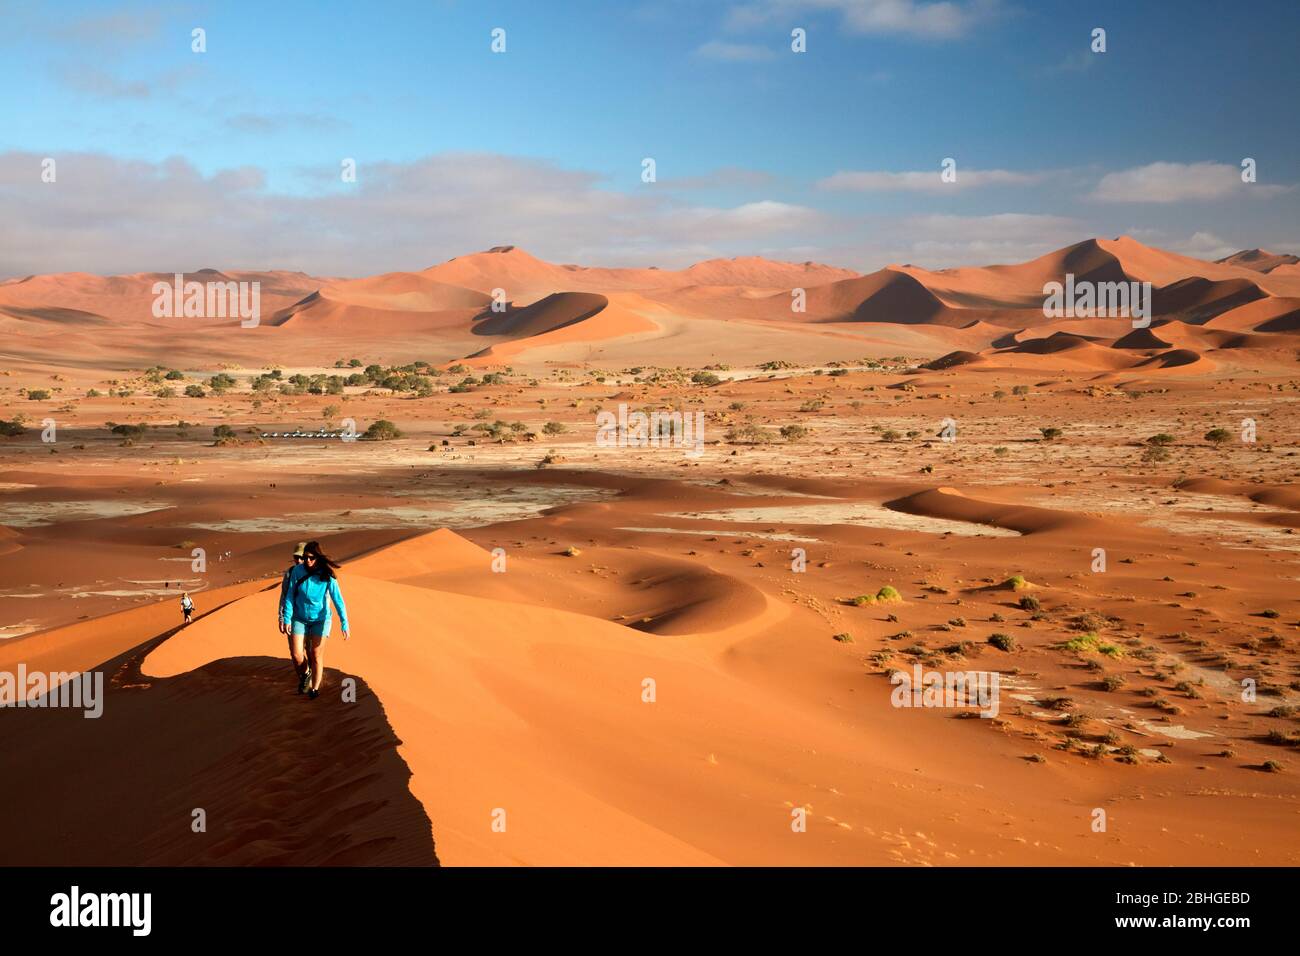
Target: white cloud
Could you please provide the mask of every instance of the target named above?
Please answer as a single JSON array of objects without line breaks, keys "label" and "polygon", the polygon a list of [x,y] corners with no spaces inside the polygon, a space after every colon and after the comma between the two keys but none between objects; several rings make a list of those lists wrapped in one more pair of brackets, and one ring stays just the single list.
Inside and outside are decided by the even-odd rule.
[{"label": "white cloud", "polygon": [[897,226],[896,237],[905,242],[909,260],[926,264],[929,268],[1021,262],[1080,241],[1088,235],[1087,228],[1076,220],[1063,216],[1012,213],[1000,213],[990,215],[962,216],[941,214],[907,217]]},{"label": "white cloud", "polygon": [[1171,243],[1167,248],[1185,255],[1210,260],[1220,259],[1240,251],[1239,247],[1207,231],[1198,231],[1188,238]]},{"label": "white cloud", "polygon": [[793,16],[826,11],[838,13],[845,28],[851,33],[905,35],[929,39],[951,39],[963,36],[1001,12],[1000,0],[939,0],[935,2],[920,0],[750,0],[731,8],[728,23],[734,29],[747,29],[765,25],[774,20],[788,20]]},{"label": "white cloud", "polygon": [[937,165],[933,171],[888,172],[882,171],[840,171],[819,181],[816,185],[819,189],[867,192],[916,192],[939,193],[950,190],[1006,185],[1024,185],[1038,182],[1046,177],[1046,173],[1027,173],[996,169],[992,170],[967,170],[958,166],[955,171],[955,182],[944,182]]},{"label": "white cloud", "polygon": [[799,255],[788,258],[813,259],[869,272],[890,263],[907,263],[930,269],[1022,262],[1075,243],[1092,234],[1086,225],[1070,217],[1016,213],[999,213],[987,215],[928,215],[881,218],[871,221],[860,237],[839,235],[836,244],[801,249]]},{"label": "white cloud", "polygon": [[1147,229],[1135,227],[1124,231],[1128,235],[1146,244],[1188,256],[1212,261],[1226,257],[1247,248],[1249,244],[1243,245],[1234,244],[1209,231],[1196,231],[1189,236],[1174,234],[1162,229]]},{"label": "white cloud", "polygon": [[360,164],[356,185],[341,185],[338,168],[320,170],[316,195],[286,195],[268,191],[264,171],[248,166],[205,175],[181,157],[157,163],[121,160],[100,154],[57,154],[57,182],[42,183],[40,154],[0,152],[0,208],[5,209],[5,228],[0,231],[0,277],[46,272],[192,271],[199,268],[299,269],[317,274],[357,275],[425,267],[456,255],[501,244],[516,244],[546,259],[604,264],[686,265],[698,258],[751,251],[757,244],[778,245],[827,231],[829,217],[810,208],[763,199],[729,207],[702,206],[651,183],[624,193],[602,187],[600,177],[538,161],[491,154],[443,153],[414,162]]},{"label": "white cloud", "polygon": [[1255,183],[1242,183],[1240,167],[1213,162],[1181,163],[1162,161],[1104,175],[1088,198],[1106,202],[1170,203],[1192,201],[1211,201],[1229,197],[1264,198],[1288,191],[1294,187]]},{"label": "white cloud", "polygon": [[744,204],[730,209],[710,209],[696,208],[676,213],[689,228],[693,235],[698,229],[717,238],[739,239],[747,236],[789,232],[816,226],[824,221],[825,215],[809,208],[767,200]]},{"label": "white cloud", "polygon": [[768,172],[727,165],[697,176],[672,177],[660,176],[657,184],[662,188],[683,189],[759,189],[767,187],[776,181],[776,177]]}]

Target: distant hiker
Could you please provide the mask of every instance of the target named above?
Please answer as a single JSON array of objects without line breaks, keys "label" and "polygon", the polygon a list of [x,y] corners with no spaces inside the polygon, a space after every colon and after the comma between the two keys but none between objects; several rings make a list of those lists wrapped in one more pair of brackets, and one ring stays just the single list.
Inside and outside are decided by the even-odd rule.
[{"label": "distant hiker", "polygon": [[303,634],[294,634],[289,617],[285,616],[283,609],[289,597],[290,580],[294,571],[303,565],[306,542],[299,542],[294,552],[291,565],[287,567],[282,576],[278,615],[280,632],[287,636],[291,660],[297,673],[300,694],[307,692],[310,686],[311,670],[305,649]]},{"label": "distant hiker", "polygon": [[181,606],[183,613],[183,624],[191,624],[194,605],[187,591],[182,593]]},{"label": "distant hiker", "polygon": [[349,639],[349,627],[346,608],[334,571],[339,565],[322,552],[318,542],[312,541],[305,544],[302,565],[291,569],[281,604],[280,618],[282,623],[287,623],[293,637],[307,639],[310,674],[308,697],[317,699],[323,678],[324,641],[330,634],[332,621],[331,604],[337,609],[344,639]]}]

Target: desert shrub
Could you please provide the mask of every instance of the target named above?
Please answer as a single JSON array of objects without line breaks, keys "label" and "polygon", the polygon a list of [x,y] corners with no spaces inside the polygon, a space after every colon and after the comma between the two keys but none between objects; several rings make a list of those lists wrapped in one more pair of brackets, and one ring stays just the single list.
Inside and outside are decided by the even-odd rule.
[{"label": "desert shrub", "polygon": [[853,637],[847,633],[840,633],[833,635],[833,639],[839,642],[846,643],[854,643]]},{"label": "desert shrub", "polygon": [[563,434],[567,432],[567,428],[563,423],[555,421],[547,421],[542,428],[544,434],[553,436]]},{"label": "desert shrub", "polygon": [[1013,590],[1021,590],[1027,587],[1028,583],[1023,575],[1017,574],[1010,577],[1004,581],[1003,586]]},{"label": "desert shrub", "polygon": [[51,394],[48,390],[36,389],[32,389],[27,392],[27,400],[40,401],[49,399]]},{"label": "desert shrub", "polygon": [[20,422],[16,420],[0,420],[0,436],[11,437],[18,436],[24,434],[26,430]]},{"label": "desert shrub", "polygon": [[728,430],[725,436],[728,442],[735,444],[764,444],[771,443],[775,438],[775,434],[770,430],[753,423],[748,423],[736,426]]},{"label": "desert shrub", "polygon": [[185,397],[198,398],[204,398],[206,394],[203,388],[196,384],[191,384],[185,388],[184,393]]},{"label": "desert shrub", "polygon": [[1159,447],[1167,446],[1174,443],[1176,440],[1175,436],[1165,433],[1159,433],[1146,439],[1146,444]]},{"label": "desert shrub", "polygon": [[1015,649],[1016,645],[1013,637],[1004,633],[995,633],[990,635],[987,642],[1000,650],[1007,652],[1011,652]]},{"label": "desert shrub", "polygon": [[805,426],[797,424],[790,424],[781,427],[780,432],[781,436],[788,442],[797,442],[808,436],[810,430]]},{"label": "desert shrub", "polygon": [[1063,435],[1063,431],[1059,428],[1055,427],[1047,427],[1039,429],[1042,435],[1044,440],[1049,441],[1055,440]]},{"label": "desert shrub", "polygon": [[1060,645],[1062,649],[1074,652],[1083,653],[1094,651],[1115,658],[1124,657],[1123,649],[1113,644],[1102,641],[1095,632],[1089,632],[1074,637]]},{"label": "desert shrub", "polygon": [[377,420],[368,427],[362,438],[366,440],[379,441],[400,438],[403,434],[393,422],[386,420]]},{"label": "desert shrub", "polygon": [[1020,609],[1028,611],[1036,611],[1040,609],[1040,603],[1038,599],[1031,595],[1022,595],[1018,602]]},{"label": "desert shrub", "polygon": [[1205,434],[1204,439],[1217,446],[1222,444],[1230,440],[1232,436],[1231,432],[1223,428],[1216,428],[1209,431]]},{"label": "desert shrub", "polygon": [[1087,632],[1096,632],[1110,624],[1110,619],[1100,614],[1093,612],[1087,612],[1073,616],[1068,623],[1068,627],[1073,630]]},{"label": "desert shrub", "polygon": [[213,428],[213,437],[218,440],[227,439],[234,439],[236,436],[235,430],[230,425],[222,424]]},{"label": "desert shrub", "polygon": [[708,386],[718,385],[721,380],[716,374],[706,371],[697,371],[691,377],[692,383]]}]

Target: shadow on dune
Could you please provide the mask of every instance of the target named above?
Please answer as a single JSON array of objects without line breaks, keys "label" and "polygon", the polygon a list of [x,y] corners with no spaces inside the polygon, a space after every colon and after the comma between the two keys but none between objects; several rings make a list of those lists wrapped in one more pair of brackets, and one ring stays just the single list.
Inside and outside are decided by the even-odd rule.
[{"label": "shadow on dune", "polygon": [[609,305],[608,298],[600,294],[573,292],[558,292],[547,296],[539,301],[527,306],[512,308],[502,314],[486,310],[477,317],[471,332],[477,335],[508,336],[523,338],[539,335],[582,322],[598,314]]},{"label": "shadow on dune", "polygon": [[[399,743],[377,698],[359,677],[355,704],[341,701],[341,673],[328,669],[322,694],[315,702],[298,695],[287,660],[265,657],[231,658],[167,680],[141,677],[139,663],[167,634],[104,664],[104,707],[100,719],[86,719],[78,709],[7,709],[0,720],[0,762],[4,784],[0,792],[0,865],[438,865],[428,816],[407,787],[411,773],[396,749]],[[206,832],[192,832],[195,809],[206,813]]]}]

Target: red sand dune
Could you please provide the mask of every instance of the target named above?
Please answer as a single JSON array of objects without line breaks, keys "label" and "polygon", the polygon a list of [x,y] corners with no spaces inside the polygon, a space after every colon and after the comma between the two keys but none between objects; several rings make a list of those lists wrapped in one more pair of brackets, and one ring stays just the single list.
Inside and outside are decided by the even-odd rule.
[{"label": "red sand dune", "polygon": [[[425,552],[447,547],[447,535],[405,542],[386,559],[357,562],[345,571],[344,585],[352,617],[369,625],[347,642],[331,638],[332,664],[345,674],[356,674],[381,705],[412,775],[408,786],[428,814],[443,863],[602,863],[685,864],[798,859],[798,850],[776,827],[765,837],[760,824],[747,846],[731,841],[711,813],[686,812],[676,794],[689,787],[694,810],[727,800],[729,774],[708,774],[707,756],[727,737],[739,734],[752,758],[755,734],[792,766],[801,762],[799,740],[809,733],[830,751],[853,749],[852,735],[799,713],[720,670],[709,654],[684,642],[648,639],[630,629],[571,613],[428,590],[360,573],[404,572],[413,563],[444,563]],[[222,660],[252,658],[267,654],[266,622],[273,617],[275,593],[263,592],[213,613],[156,648],[143,663],[144,678],[176,678]],[[648,674],[672,690],[677,706],[656,710],[641,701],[641,682]],[[734,808],[737,825],[768,812],[780,791],[752,781],[768,793],[750,809]],[[496,807],[507,810],[507,833],[493,833],[489,824]],[[656,773],[662,785],[647,790],[636,781]],[[681,761],[681,753],[697,753],[696,761]]]},{"label": "red sand dune", "polygon": [[515,338],[537,335],[588,319],[608,306],[609,301],[605,296],[592,293],[565,292],[552,294],[528,306],[513,308],[501,313],[485,313],[474,326],[474,333],[482,335],[505,336]]},{"label": "red sand dune", "polygon": [[654,268],[592,268],[573,265],[557,265],[543,261],[516,247],[502,246],[484,252],[458,257],[425,270],[422,274],[430,278],[488,293],[497,288],[503,289],[509,299],[519,301],[565,291],[631,291],[668,290],[698,285],[749,286],[767,288],[791,288],[818,285],[856,275],[850,270],[812,263],[785,263],[754,257],[706,260],[683,270],[662,270]]},{"label": "red sand dune", "polygon": [[1168,369],[1177,368],[1183,370],[1188,370],[1193,368],[1197,371],[1208,371],[1215,365],[1198,352],[1190,349],[1172,349],[1137,363],[1133,368],[1148,370],[1155,368],[1162,369]]},{"label": "red sand dune", "polygon": [[1022,505],[1010,505],[974,499],[951,487],[937,487],[885,502],[885,506],[891,509],[921,516],[988,525],[1013,530],[1025,535],[1066,530],[1102,529],[1106,526],[1104,521],[1067,512]]},{"label": "red sand dune", "polygon": [[1245,279],[1211,280],[1200,277],[1189,277],[1154,290],[1152,296],[1152,313],[1158,316],[1175,316],[1190,324],[1200,324],[1220,314],[1265,297],[1265,293],[1253,282]]},{"label": "red sand dune", "polygon": [[1288,332],[1300,329],[1300,298],[1276,297],[1255,301],[1219,315],[1209,321],[1207,325],[1215,328],[1242,331],[1273,332]]},{"label": "red sand dune", "polygon": [[1250,249],[1241,251],[1215,261],[1220,264],[1243,267],[1262,273],[1268,273],[1281,266],[1293,266],[1300,262],[1300,257],[1290,254],[1275,253],[1260,249]]},{"label": "red sand dune", "polygon": [[[194,323],[195,319],[154,317],[151,310],[157,295],[152,291],[155,283],[174,284],[174,274],[148,273],[106,277],[80,273],[64,273],[29,277],[0,282],[0,312],[66,322],[75,313],[106,318],[119,323],[159,324]],[[286,306],[315,290],[325,281],[302,273],[277,271],[259,272],[224,271],[202,269],[184,274],[185,282],[260,282],[261,311],[265,315]]]},{"label": "red sand dune", "polygon": [[958,323],[949,318],[944,304],[918,281],[906,273],[886,268],[870,275],[838,281],[809,290],[807,298],[808,313],[822,321],[885,322],[908,324],[933,323],[952,326]]},{"label": "red sand dune", "polygon": [[921,366],[923,368],[937,371],[977,364],[985,362],[985,358],[973,352],[962,350],[956,350]]},{"label": "red sand dune", "polygon": [[[176,342],[172,362],[202,365],[219,355],[222,362],[333,364],[343,350],[365,350],[389,360],[427,359],[447,364],[468,356],[476,367],[506,363],[584,362],[598,356],[612,364],[671,363],[676,350],[689,349],[706,363],[756,363],[783,353],[806,363],[870,351],[935,359],[955,351],[994,360],[997,367],[1108,372],[1136,363],[1135,350],[1251,350],[1259,363],[1283,364],[1293,343],[1285,336],[1270,342],[1244,334],[1300,333],[1300,276],[1287,278],[1288,262],[1261,273],[1232,258],[1210,264],[1122,238],[1081,241],[1026,263],[930,271],[906,265],[863,275],[814,263],[780,263],[760,258],[710,259],[678,271],[652,268],[588,268],[550,263],[510,245],[459,257],[420,272],[385,273],[353,280],[319,280],[300,273],[200,272],[191,277],[263,281],[263,322],[258,329],[237,329],[235,321],[147,320],[151,284],[170,277],[149,273],[104,278],[76,272],[0,282],[0,331],[10,335],[16,357],[33,363],[56,343],[85,356],[86,362],[145,367],[158,325],[186,324],[191,333]],[[1132,329],[1127,319],[1057,319],[1043,315],[1044,282],[1062,280],[1070,272],[1080,281],[1151,281],[1158,322],[1147,332]],[[1165,372],[1197,376],[1215,366],[1178,353],[1143,366]],[[496,289],[512,304],[504,314],[487,312]],[[305,356],[300,335],[291,340],[283,334],[310,325],[313,333]],[[805,292],[806,311],[794,311],[796,288]],[[976,363],[966,354],[949,362]]]},{"label": "red sand dune", "polygon": [[1016,345],[996,350],[990,357],[999,363],[1028,368],[1049,369],[1054,368],[1108,370],[1129,366],[1132,360],[1131,356],[1120,350],[1097,344],[1080,335],[1064,332],[1055,332],[1049,336],[1017,341]]},{"label": "red sand dune", "polygon": [[1172,343],[1158,337],[1156,333],[1150,328],[1135,329],[1113,342],[1111,347],[1119,349],[1162,349],[1171,347]]},{"label": "red sand dune", "polygon": [[661,327],[649,316],[663,312],[662,308],[634,294],[604,296],[586,293],[556,293],[531,306],[482,319],[473,329],[478,334],[504,336],[508,341],[493,344],[467,357],[465,361],[475,365],[491,365],[553,346],[577,346],[612,339],[624,339],[659,333]]},{"label": "red sand dune", "polygon": [[1187,478],[1179,483],[1179,489],[1198,493],[1225,496],[1240,496],[1258,503],[1300,512],[1300,489],[1290,485],[1263,486],[1247,482],[1233,481],[1209,477]]},{"label": "red sand dune", "polygon": [[[872,348],[935,358],[957,350],[1013,367],[1112,370],[1134,362],[1132,351],[1168,347],[1198,351],[1248,348],[1270,363],[1281,362],[1290,343],[1186,332],[1196,324],[1221,332],[1270,334],[1300,332],[1300,273],[1281,259],[1267,273],[1248,267],[1266,261],[1245,256],[1212,264],[1120,239],[1088,239],[1025,263],[931,271],[911,266],[891,267],[866,275],[814,263],[782,263],[755,257],[706,260],[684,269],[588,268],[547,262],[509,245],[456,258],[420,272],[391,273],[350,280],[323,280],[297,273],[199,272],[186,277],[263,283],[263,327],[234,334],[236,321],[189,325],[192,333],[176,343],[173,361],[200,365],[218,356],[262,364],[288,361],[330,364],[348,347],[449,363],[469,354],[478,367],[503,362],[583,361],[598,353],[615,364],[665,360],[679,345],[712,362],[754,361],[785,352],[806,361]],[[109,349],[123,365],[144,367],[157,343],[152,328],[194,320],[150,318],[151,284],[171,277],[147,273],[111,278],[74,273],[0,282],[0,331],[14,334],[16,355],[33,360],[54,341],[91,359]],[[1058,319],[1043,316],[1043,285],[1068,274],[1080,281],[1151,281],[1157,315],[1178,320],[1137,334],[1126,319]],[[1166,373],[1196,374],[1205,367],[1179,355],[1150,364]],[[312,326],[311,358],[279,331]],[[512,305],[504,314],[487,313],[497,289]],[[806,312],[794,312],[791,289],[806,292]],[[107,321],[123,330],[117,338],[98,335]],[[500,339],[480,349],[476,335]],[[744,336],[735,333],[735,323],[747,324]]]},{"label": "red sand dune", "polygon": [[962,268],[932,271],[910,266],[902,267],[949,305],[962,308],[1041,309],[1044,283],[1063,280],[1068,272],[1078,281],[1110,282],[1125,281],[1149,281],[1159,288],[1191,277],[1219,281],[1251,281],[1270,294],[1298,294],[1292,278],[1275,270],[1267,276],[1240,265],[1204,261],[1146,246],[1124,235],[1114,240],[1089,239],[1021,264]]}]

